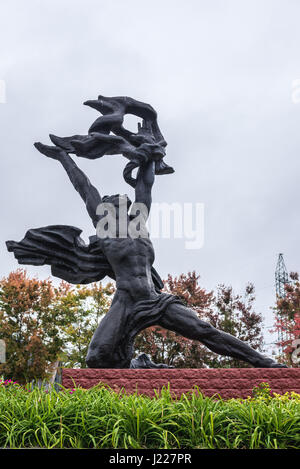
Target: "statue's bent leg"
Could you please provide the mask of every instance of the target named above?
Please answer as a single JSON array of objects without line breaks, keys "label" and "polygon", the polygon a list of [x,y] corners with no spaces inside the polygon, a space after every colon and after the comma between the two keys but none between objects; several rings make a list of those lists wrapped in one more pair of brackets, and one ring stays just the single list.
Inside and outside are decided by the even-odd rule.
[{"label": "statue's bent leg", "polygon": [[125,332],[128,315],[132,309],[132,305],[127,298],[116,292],[115,297],[110,309],[103,318],[95,332],[89,346],[86,362],[89,368],[129,368],[133,353],[133,345]]},{"label": "statue's bent leg", "polygon": [[212,351],[218,354],[238,359],[245,362],[249,363],[255,367],[278,367],[282,366],[273,360],[254,350],[250,346],[233,336],[215,328],[208,323],[199,319],[194,311],[180,304],[171,304],[164,313],[159,321],[159,325],[164,328],[180,334],[187,338],[200,341]]}]

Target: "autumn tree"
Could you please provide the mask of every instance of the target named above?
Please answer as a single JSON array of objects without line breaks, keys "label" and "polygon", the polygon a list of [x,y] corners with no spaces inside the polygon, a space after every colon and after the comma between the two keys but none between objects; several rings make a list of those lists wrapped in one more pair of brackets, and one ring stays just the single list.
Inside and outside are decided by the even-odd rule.
[{"label": "autumn tree", "polygon": [[53,371],[53,366],[58,360],[62,361],[64,366],[78,366],[85,367],[85,358],[88,345],[102,315],[106,313],[110,305],[110,298],[114,290],[112,283],[105,286],[95,283],[88,287],[80,286],[74,287],[63,281],[55,288],[51,280],[40,280],[36,278],[29,278],[25,270],[19,269],[0,281],[0,338],[5,340],[7,360],[5,364],[0,365],[0,373],[21,383],[35,380],[48,378]]},{"label": "autumn tree", "polygon": [[23,383],[35,379],[44,379],[51,370],[51,366],[56,359],[63,346],[63,341],[61,329],[69,320],[60,304],[61,300],[68,292],[69,286],[63,282],[55,289],[50,280],[40,280],[36,278],[29,278],[25,270],[19,269],[0,281],[0,338],[5,340],[7,360],[5,364],[0,365],[0,372],[5,376]]},{"label": "autumn tree", "polygon": [[60,356],[64,366],[86,368],[86,363],[85,361],[89,344],[98,325],[103,316],[108,310],[110,306],[112,296],[115,290],[113,284],[109,283],[105,286],[100,283],[95,283],[88,287],[84,286],[78,286],[70,290],[66,296],[62,299],[62,303],[69,312],[69,323],[62,328],[64,340],[64,353]]},{"label": "autumn tree", "polygon": [[[111,283],[104,285],[97,283],[87,286],[72,286],[63,281],[56,288],[50,280],[40,280],[28,277],[26,271],[19,269],[0,281],[0,338],[5,340],[7,347],[7,362],[0,367],[0,373],[10,378],[23,382],[46,378],[52,370],[53,363],[60,359],[65,367],[86,367],[85,361],[88,345],[102,317],[109,309],[115,288]],[[179,296],[184,304],[194,309],[199,318],[209,322],[214,326],[232,334],[259,350],[262,344],[261,325],[261,317],[253,311],[254,289],[252,285],[247,286],[244,296],[234,294],[231,287],[219,286],[216,293],[206,291],[199,283],[199,276],[193,272],[173,278],[170,274],[164,284],[164,291]],[[244,363],[225,357],[221,357],[211,352],[199,342],[187,339],[175,333],[153,326],[139,334],[135,344],[137,353],[146,352],[156,362],[161,362],[178,367],[216,367],[245,366]]]},{"label": "autumn tree", "polygon": [[[213,299],[213,309],[207,316],[208,322],[218,329],[222,330],[236,337],[249,345],[254,349],[261,352],[263,348],[263,337],[262,330],[263,320],[262,316],[254,311],[255,291],[253,284],[249,283],[246,287],[243,295],[235,294],[231,286],[219,285]],[[210,367],[214,368],[225,367],[223,368],[246,367],[251,366],[246,363],[233,358],[218,355],[211,352],[207,352],[208,356],[208,363]]]},{"label": "autumn tree", "polygon": [[[232,287],[219,286],[216,293],[208,292],[199,285],[200,276],[193,272],[173,278],[170,274],[165,282],[165,291],[179,296],[184,303],[195,311],[200,319],[207,321],[215,327],[231,334],[246,342],[257,350],[261,350],[263,341],[261,328],[262,324],[262,317],[254,311],[253,307],[255,299],[253,285],[249,284],[246,288],[243,296],[234,294]],[[203,367],[247,367],[247,364],[228,357],[222,357],[210,351],[199,342],[187,339],[173,332],[165,330],[154,325],[142,332],[136,339],[137,354],[143,352],[149,354],[154,361],[168,364],[177,368],[184,367],[196,368]]]},{"label": "autumn tree", "polygon": [[298,365],[292,361],[292,354],[294,349],[293,344],[295,340],[300,339],[300,282],[298,273],[292,272],[290,275],[290,282],[285,285],[285,296],[282,298],[277,298],[275,310],[276,320],[275,326],[277,331],[279,331],[283,340],[279,340],[278,344],[283,350],[285,361],[291,366],[296,366]]}]

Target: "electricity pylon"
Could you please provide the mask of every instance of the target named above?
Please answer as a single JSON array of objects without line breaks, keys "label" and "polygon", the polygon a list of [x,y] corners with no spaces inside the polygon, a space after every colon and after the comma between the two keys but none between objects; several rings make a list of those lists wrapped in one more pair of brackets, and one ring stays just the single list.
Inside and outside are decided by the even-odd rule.
[{"label": "electricity pylon", "polygon": [[[285,285],[289,283],[289,276],[284,262],[283,255],[282,253],[279,254],[275,273],[276,298],[276,299],[281,298],[285,298],[286,294],[285,287]],[[278,333],[278,343],[282,344],[282,342],[287,340],[287,335],[285,331],[279,330]],[[280,346],[280,353],[282,353],[282,345],[281,345]]]},{"label": "electricity pylon", "polygon": [[280,253],[278,259],[275,273],[276,293],[277,297],[282,298],[286,297],[285,286],[288,282],[289,284],[289,276],[284,262],[283,255],[284,254]]}]

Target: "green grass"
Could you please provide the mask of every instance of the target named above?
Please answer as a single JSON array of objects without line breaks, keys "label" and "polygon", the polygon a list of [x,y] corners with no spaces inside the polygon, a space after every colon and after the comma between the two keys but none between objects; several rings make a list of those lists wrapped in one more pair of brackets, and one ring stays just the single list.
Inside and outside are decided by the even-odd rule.
[{"label": "green grass", "polygon": [[54,448],[159,448],[231,448],[235,449],[282,448],[300,448],[300,395],[294,394],[270,398],[263,396],[245,400],[232,399],[226,400],[208,398],[191,392],[177,400],[167,388],[153,399],[135,394],[116,393],[106,387],[96,387],[89,390],[79,389],[46,392],[37,388],[30,392],[15,384],[0,384],[0,447],[17,448],[31,447]]}]

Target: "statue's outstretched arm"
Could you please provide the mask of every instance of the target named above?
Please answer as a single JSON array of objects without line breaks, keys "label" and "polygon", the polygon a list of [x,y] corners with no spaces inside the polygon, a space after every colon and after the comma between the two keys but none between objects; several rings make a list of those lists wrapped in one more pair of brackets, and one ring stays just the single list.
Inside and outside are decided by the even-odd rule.
[{"label": "statue's outstretched arm", "polygon": [[101,203],[102,199],[97,189],[93,186],[88,178],[85,174],[76,164],[66,151],[56,146],[48,146],[39,142],[34,144],[35,146],[40,152],[48,157],[58,160],[62,165],[66,171],[72,184],[85,203],[86,207],[95,227],[99,221],[99,217],[96,213],[98,205]]},{"label": "statue's outstretched arm", "polygon": [[140,165],[137,174],[135,186],[135,202],[139,203],[143,203],[146,207],[149,215],[151,207],[152,200],[152,196],[151,194],[154,181],[155,177],[155,163],[152,159],[146,163],[142,165]]}]

